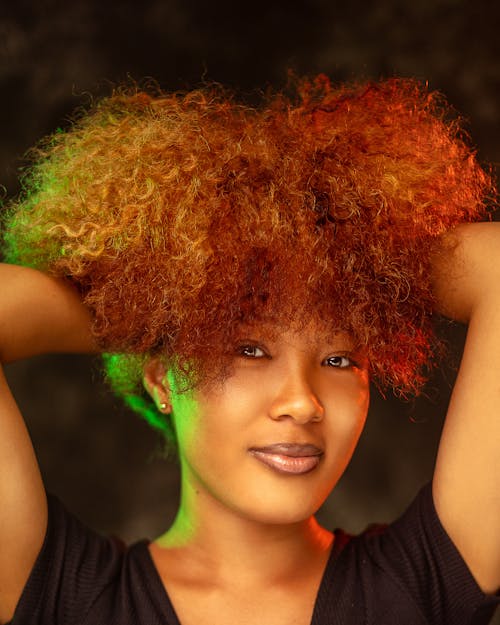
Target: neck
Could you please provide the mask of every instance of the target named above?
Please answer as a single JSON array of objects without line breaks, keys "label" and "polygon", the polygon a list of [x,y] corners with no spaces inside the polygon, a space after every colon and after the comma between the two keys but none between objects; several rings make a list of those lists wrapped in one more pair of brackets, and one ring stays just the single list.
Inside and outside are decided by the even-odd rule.
[{"label": "neck", "polygon": [[183,484],[180,507],[173,524],[167,532],[155,542],[158,546],[169,551],[173,557],[178,556],[186,570],[198,571],[200,575],[209,570],[214,580],[232,580],[236,577],[243,584],[263,585],[296,579],[309,574],[319,565],[323,570],[333,541],[333,535],[319,525],[314,516],[298,522],[281,524],[264,522],[248,518],[235,511],[229,509],[204,490]]}]

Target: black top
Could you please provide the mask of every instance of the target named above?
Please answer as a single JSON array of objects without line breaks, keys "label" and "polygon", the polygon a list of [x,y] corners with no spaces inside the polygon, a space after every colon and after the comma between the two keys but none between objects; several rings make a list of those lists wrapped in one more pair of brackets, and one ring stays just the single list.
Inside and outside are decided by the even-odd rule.
[{"label": "black top", "polygon": [[[488,623],[500,598],[484,595],[437,518],[430,486],[426,486],[399,520],[388,526],[366,531],[358,536],[350,536],[336,529],[334,545],[319,588],[311,625],[476,625]],[[140,541],[127,548],[117,540],[103,537],[90,530],[66,511],[57,499],[49,497],[49,527],[44,543],[10,625],[181,625],[148,551],[148,540]]]}]

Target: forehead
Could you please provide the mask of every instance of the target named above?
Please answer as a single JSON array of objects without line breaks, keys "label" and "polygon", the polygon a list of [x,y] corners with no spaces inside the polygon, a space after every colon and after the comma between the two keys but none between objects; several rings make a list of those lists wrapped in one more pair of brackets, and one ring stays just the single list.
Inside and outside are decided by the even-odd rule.
[{"label": "forehead", "polygon": [[341,344],[350,350],[355,347],[355,340],[348,332],[335,324],[326,322],[319,319],[308,319],[306,320],[293,320],[289,323],[274,323],[269,321],[256,323],[246,323],[239,326],[236,333],[239,338],[250,338],[276,342],[300,344],[307,346],[330,344]]}]

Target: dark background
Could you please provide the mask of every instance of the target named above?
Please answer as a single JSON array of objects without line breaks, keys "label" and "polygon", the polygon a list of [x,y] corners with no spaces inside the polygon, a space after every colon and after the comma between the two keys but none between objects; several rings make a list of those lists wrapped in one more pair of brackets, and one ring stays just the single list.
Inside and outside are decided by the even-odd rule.
[{"label": "dark background", "polygon": [[[73,0],[64,2],[23,0],[7,3],[0,9],[0,63],[1,109],[0,181],[8,198],[16,194],[23,152],[45,134],[67,124],[67,116],[75,107],[88,103],[92,94],[108,93],[110,82],[153,77],[166,89],[194,88],[202,79],[215,80],[248,92],[257,87],[284,84],[287,67],[301,73],[325,72],[335,80],[402,75],[427,80],[432,88],[442,91],[466,119],[482,162],[498,163],[498,99],[500,87],[499,6],[495,2],[456,0],[380,0],[376,2],[317,0],[306,2],[261,2],[245,3],[192,0],[137,1]],[[31,431],[48,490],[57,493],[70,509],[100,531],[119,534],[129,541],[145,536],[153,538],[166,529],[175,509],[177,494],[177,467],[161,458],[161,441],[139,419],[121,407],[101,383],[98,360],[79,356],[46,356],[8,366],[8,376]],[[421,485],[430,479],[437,443],[454,375],[452,366],[442,365],[431,380],[422,399],[403,404],[389,394],[385,402],[375,393],[366,431],[349,470],[320,514],[323,523],[357,532],[371,521],[389,521],[402,511]],[[458,353],[464,330],[444,326],[453,353]]]}]

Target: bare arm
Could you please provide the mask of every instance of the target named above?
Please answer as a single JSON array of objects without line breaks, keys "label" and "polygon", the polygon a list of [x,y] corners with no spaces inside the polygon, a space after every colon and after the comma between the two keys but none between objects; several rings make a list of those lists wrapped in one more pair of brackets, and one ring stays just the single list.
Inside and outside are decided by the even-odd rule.
[{"label": "bare arm", "polygon": [[500,328],[500,223],[481,223],[463,226],[449,236],[454,237],[458,243],[454,252],[435,261],[435,289],[441,312],[454,319],[468,323],[468,332],[462,360],[448,410],[439,448],[433,483],[433,491],[436,508],[442,523],[464,558],[480,586],[487,592],[496,592],[500,586]]},{"label": "bare arm", "polygon": [[[8,387],[0,365],[0,624],[11,620],[16,605],[44,539],[47,520],[47,502],[35,454],[22,417]],[[91,335],[89,313],[82,305],[77,295],[67,284],[30,269],[0,264],[0,362],[8,362],[33,355],[49,352],[93,352],[97,350]]]}]

